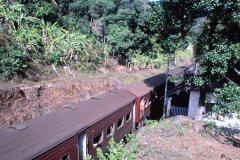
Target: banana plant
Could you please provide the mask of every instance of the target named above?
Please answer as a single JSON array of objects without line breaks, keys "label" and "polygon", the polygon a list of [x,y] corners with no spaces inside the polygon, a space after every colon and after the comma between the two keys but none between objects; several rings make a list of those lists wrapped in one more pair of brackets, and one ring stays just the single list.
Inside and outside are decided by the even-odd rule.
[{"label": "banana plant", "polygon": [[73,32],[67,31],[63,29],[62,30],[66,35],[65,43],[64,43],[66,55],[65,59],[72,59],[74,53],[77,53],[79,57],[80,55],[80,60],[84,61],[88,61],[91,55],[89,51],[89,48],[91,48],[90,41],[85,37],[87,36],[83,35],[78,31]]},{"label": "banana plant", "polygon": [[163,54],[157,54],[157,57],[153,57],[151,58],[151,62],[150,63],[154,65],[156,67],[160,67],[160,66],[165,64],[166,62],[163,60],[166,59]]},{"label": "banana plant", "polygon": [[24,33],[25,43],[28,48],[28,50],[29,50],[33,49],[36,53],[38,51],[36,50],[40,48],[39,45],[41,38],[40,34],[38,30],[34,25],[30,27],[27,25],[25,25],[24,30],[25,32]]},{"label": "banana plant", "polygon": [[128,67],[130,64],[137,65],[140,67],[146,68],[147,65],[150,61],[150,57],[141,53],[135,52],[133,55],[131,62],[129,62]]},{"label": "banana plant", "polygon": [[19,14],[20,14],[22,9],[24,5],[22,5],[16,2],[13,2],[10,4],[7,3],[2,0],[0,0],[0,8],[1,12],[0,13],[0,17],[3,17],[3,23],[9,23],[11,27],[14,27],[14,22],[17,22],[19,18]]},{"label": "banana plant", "polygon": [[41,40],[44,47],[44,56],[46,56],[51,53],[55,48],[56,50],[56,44],[54,47],[55,40],[56,42],[57,43],[63,39],[64,39],[64,35],[60,33],[61,31],[58,26],[56,21],[54,24],[52,24],[48,22],[46,23],[42,20],[40,24],[40,26],[42,30],[42,36]]}]

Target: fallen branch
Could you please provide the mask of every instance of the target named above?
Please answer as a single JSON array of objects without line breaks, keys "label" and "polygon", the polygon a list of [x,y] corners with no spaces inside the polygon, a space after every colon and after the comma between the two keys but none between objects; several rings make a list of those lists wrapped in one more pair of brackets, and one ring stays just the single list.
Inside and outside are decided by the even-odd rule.
[{"label": "fallen branch", "polygon": [[53,69],[58,77],[59,77],[58,73],[54,65],[52,64]]},{"label": "fallen branch", "polygon": [[75,74],[73,74],[69,68],[70,67],[64,66],[64,70],[65,69],[74,77],[76,77]]}]

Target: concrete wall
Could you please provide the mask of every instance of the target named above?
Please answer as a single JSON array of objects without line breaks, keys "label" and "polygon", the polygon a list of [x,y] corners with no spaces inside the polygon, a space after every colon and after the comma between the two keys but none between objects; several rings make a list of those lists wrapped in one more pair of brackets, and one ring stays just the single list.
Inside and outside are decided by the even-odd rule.
[{"label": "concrete wall", "polygon": [[195,118],[197,112],[199,101],[200,95],[200,91],[191,90],[190,92],[189,103],[188,112],[188,116]]}]

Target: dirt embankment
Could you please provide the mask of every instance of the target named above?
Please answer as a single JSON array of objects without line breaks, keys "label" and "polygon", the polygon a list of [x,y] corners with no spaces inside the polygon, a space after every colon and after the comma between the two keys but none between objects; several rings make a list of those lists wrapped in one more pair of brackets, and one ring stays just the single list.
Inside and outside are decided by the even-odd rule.
[{"label": "dirt embankment", "polygon": [[[27,84],[15,85],[4,84],[0,84],[0,129],[46,114],[68,105],[72,103],[82,101],[110,90],[117,89],[130,84],[135,83],[141,80],[155,75],[160,73],[165,72],[165,67],[153,69],[134,70],[130,72],[123,66],[118,65],[116,61],[112,61],[108,68],[107,72],[103,71],[98,72],[93,74],[85,74],[79,73],[80,77],[76,77],[72,79],[68,76],[62,75],[56,79],[50,76],[42,79],[42,81],[51,79],[50,83],[42,82],[31,84],[34,83],[30,81],[26,81]],[[184,65],[188,65],[191,61],[185,61],[187,62],[177,64],[179,66]],[[177,66],[172,66],[169,68],[174,68]]]},{"label": "dirt embankment", "polygon": [[151,125],[147,125],[138,132],[137,139],[138,141],[134,143],[138,145],[138,150],[136,156],[136,160],[240,160],[240,150],[239,145],[236,144],[236,139],[230,136],[225,136],[224,132],[214,133],[210,130],[205,128],[206,126],[204,122],[202,121],[193,120],[192,118],[183,116],[178,116],[172,119],[161,120],[160,122],[154,121]]},{"label": "dirt embankment", "polygon": [[30,85],[22,85],[16,86],[4,85],[0,85],[0,129],[23,121],[46,114],[55,110],[71,104],[72,103],[81,101],[92,97],[102,93],[113,89],[120,88],[124,85],[117,77],[103,77],[101,78],[85,79],[68,81],[66,82],[50,83]]}]

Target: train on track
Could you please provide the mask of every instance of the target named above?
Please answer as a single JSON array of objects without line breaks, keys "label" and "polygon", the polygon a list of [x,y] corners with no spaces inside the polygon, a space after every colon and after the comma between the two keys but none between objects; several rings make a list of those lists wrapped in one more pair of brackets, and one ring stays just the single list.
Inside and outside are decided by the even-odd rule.
[{"label": "train on track", "polygon": [[[100,147],[106,153],[108,142],[112,134],[116,142],[119,141],[127,134],[135,131],[137,127],[141,127],[144,119],[148,118],[153,119],[161,119],[163,102],[160,98],[164,96],[164,89],[166,77],[165,72],[134,84],[124,87],[120,89],[111,91],[84,101],[79,102],[65,107],[48,114],[20,123],[0,130],[0,160],[27,160],[32,159],[41,160],[45,159],[62,160],[82,160],[88,154],[95,158],[96,158],[96,149]],[[181,76],[188,70],[193,70],[196,64],[195,63],[185,67],[179,67],[169,71],[169,75],[176,75]],[[174,87],[175,84],[170,84],[170,87]]]}]

